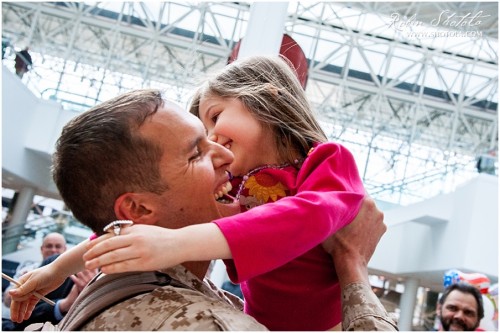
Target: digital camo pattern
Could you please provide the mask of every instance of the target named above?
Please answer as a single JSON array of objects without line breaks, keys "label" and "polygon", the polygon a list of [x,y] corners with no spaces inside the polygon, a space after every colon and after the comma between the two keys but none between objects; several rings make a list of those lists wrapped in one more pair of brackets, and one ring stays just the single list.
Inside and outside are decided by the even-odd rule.
[{"label": "digital camo pattern", "polygon": [[396,321],[390,317],[378,299],[369,286],[361,283],[351,283],[342,292],[343,330],[348,331],[393,331],[398,330]]},{"label": "digital camo pattern", "polygon": [[237,297],[228,297],[211,283],[205,283],[194,276],[182,266],[178,266],[163,271],[175,280],[172,285],[160,287],[149,293],[136,296],[109,308],[101,313],[85,325],[82,330],[95,331],[145,331],[164,330],[207,331],[224,331],[229,330],[248,331],[261,331],[266,329],[251,317],[241,312],[242,304]]}]

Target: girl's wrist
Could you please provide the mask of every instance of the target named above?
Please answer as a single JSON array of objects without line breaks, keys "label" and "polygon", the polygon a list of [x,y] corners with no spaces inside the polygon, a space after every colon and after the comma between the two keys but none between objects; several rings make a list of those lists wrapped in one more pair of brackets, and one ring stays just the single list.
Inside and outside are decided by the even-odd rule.
[{"label": "girl's wrist", "polygon": [[73,274],[73,269],[70,269],[72,263],[68,258],[67,262],[61,255],[54,261],[48,265],[47,265],[52,271],[53,276],[62,277],[66,278]]},{"label": "girl's wrist", "polygon": [[206,261],[218,259],[231,259],[232,257],[227,241],[218,226],[214,223],[209,222],[190,226],[180,229],[179,229],[183,234],[183,243],[180,243],[180,247],[184,249],[188,249],[185,254],[188,258],[185,258],[185,261]]},{"label": "girl's wrist", "polygon": [[84,269],[84,262],[82,257],[85,252],[85,246],[81,243],[76,246],[77,247],[67,251],[63,253],[55,260],[51,264],[47,265],[51,267],[57,275],[62,275],[66,278],[73,274],[75,274]]}]

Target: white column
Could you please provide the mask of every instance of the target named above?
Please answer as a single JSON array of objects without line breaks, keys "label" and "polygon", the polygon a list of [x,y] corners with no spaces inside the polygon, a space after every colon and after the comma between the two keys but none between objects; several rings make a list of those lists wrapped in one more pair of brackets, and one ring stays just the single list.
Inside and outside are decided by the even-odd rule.
[{"label": "white column", "polygon": [[25,224],[32,205],[35,191],[32,187],[25,187],[19,192],[13,211],[11,219],[2,237],[2,255],[4,255],[16,251]]},{"label": "white column", "polygon": [[253,2],[251,6],[250,15],[246,33],[243,38],[238,55],[238,59],[254,55],[278,55],[280,48],[284,32],[285,21],[287,14],[288,6],[288,2]]},{"label": "white column", "polygon": [[418,279],[410,278],[405,281],[404,286],[404,291],[400,300],[400,316],[399,320],[398,325],[400,331],[411,331],[414,312],[416,301],[417,293],[419,285]]}]

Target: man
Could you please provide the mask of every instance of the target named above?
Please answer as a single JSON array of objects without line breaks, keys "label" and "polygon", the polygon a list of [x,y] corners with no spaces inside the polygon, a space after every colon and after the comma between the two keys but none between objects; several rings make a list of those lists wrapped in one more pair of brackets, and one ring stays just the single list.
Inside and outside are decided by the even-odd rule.
[{"label": "man", "polygon": [[[3,320],[2,326],[2,330],[8,331],[13,330],[17,331],[22,330],[32,323],[49,321],[56,324],[62,319],[85,286],[88,282],[97,272],[85,270],[66,279],[62,285],[47,295],[48,298],[56,302],[55,306],[42,302],[36,305],[30,319],[16,324],[9,320]],[[53,232],[46,235],[43,239],[40,249],[43,260],[42,263],[30,267],[30,269],[24,269],[16,274],[15,278],[18,279],[26,273],[36,268],[47,265],[54,261],[58,256],[66,251],[67,245],[64,236],[57,232]],[[4,304],[10,307],[11,299],[7,289],[4,295]]]},{"label": "man", "polygon": [[478,328],[481,320],[484,316],[484,311],[482,297],[480,292],[476,287],[465,282],[458,282],[446,288],[438,303],[437,310],[437,314],[441,324],[441,331],[473,331]]},{"label": "man", "polygon": [[57,232],[53,232],[46,235],[43,240],[40,250],[44,260],[54,255],[60,254],[66,251],[67,247],[65,237]]},{"label": "man", "polygon": [[[231,152],[208,139],[202,124],[197,118],[173,104],[163,100],[160,92],[155,90],[139,90],[122,95],[102,104],[79,116],[66,126],[57,145],[54,161],[53,175],[61,195],[77,219],[89,226],[98,234],[102,234],[104,226],[115,219],[135,221],[134,228],[147,224],[176,229],[240,212],[238,203],[227,204],[216,201],[214,197],[228,182],[227,169],[233,158]],[[215,330],[261,330],[265,328],[241,312],[242,303],[230,302],[206,281],[202,282],[210,262],[188,262],[163,271],[178,284],[158,288],[153,292],[132,297],[101,312],[83,326],[81,330]],[[386,227],[382,222],[382,216],[371,200],[367,200],[359,213],[356,221],[335,236],[325,246],[334,256],[340,277],[340,283],[348,300],[362,299],[355,308],[365,308],[365,312],[358,310],[347,325],[365,320],[379,323],[381,330],[397,329],[369,288],[366,265]],[[26,317],[20,302],[13,302],[13,319],[19,320]],[[28,280],[18,291],[17,297],[21,301],[26,292],[31,291]],[[359,239],[349,242],[345,241],[356,233],[360,234]],[[164,242],[164,239],[151,239],[150,242]],[[71,324],[63,322],[61,330]]]},{"label": "man", "polygon": [[[62,234],[55,232],[53,232],[46,235],[42,240],[40,251],[42,258],[42,264],[38,261],[30,261],[21,265],[17,270],[13,278],[17,280],[26,273],[36,268],[47,264],[50,257],[58,255],[66,251],[66,241]],[[71,288],[73,283],[69,279],[54,292],[60,299],[64,298],[68,293]],[[7,330],[22,329],[22,327],[18,327],[8,319],[3,319],[2,326],[2,330]],[[5,291],[3,297],[3,302],[5,306],[9,307],[11,302],[10,296],[8,292],[13,286],[12,283]],[[53,309],[51,309],[52,313]]]},{"label": "man", "polygon": [[[67,248],[65,238],[60,234],[56,232],[52,232],[43,237],[41,246],[40,247],[40,251],[42,258],[42,262],[46,260],[51,256],[60,254],[66,251]],[[30,261],[22,265],[16,272],[14,276],[16,280],[21,276],[30,271],[40,266],[40,261]]]}]

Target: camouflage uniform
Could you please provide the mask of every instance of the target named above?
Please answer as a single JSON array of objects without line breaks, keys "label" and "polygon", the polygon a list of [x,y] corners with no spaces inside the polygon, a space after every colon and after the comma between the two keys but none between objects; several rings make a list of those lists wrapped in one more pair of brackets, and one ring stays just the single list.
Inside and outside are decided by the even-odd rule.
[{"label": "camouflage uniform", "polygon": [[[182,266],[172,268],[160,271],[173,279],[169,285],[157,288],[152,291],[129,298],[100,312],[94,317],[86,322],[80,329],[86,331],[152,331],[156,330],[217,331],[248,331],[267,330],[264,326],[260,325],[256,320],[242,312],[243,305],[241,299],[216,287],[208,279],[201,281]],[[343,330],[397,330],[397,326],[388,315],[378,299],[369,286],[359,283],[351,283],[342,292]],[[56,330],[65,330],[72,325],[64,320]],[[35,327],[30,327],[26,330],[35,330]],[[43,330],[50,330],[49,325]]]},{"label": "camouflage uniform", "polygon": [[[151,331],[160,330],[165,331],[178,330],[195,331],[193,330],[209,331],[246,330],[257,331],[267,330],[260,324],[256,320],[242,312],[242,303],[240,299],[215,287],[209,280],[201,281],[182,266],[177,266],[172,268],[160,271],[169,275],[173,280],[180,283],[157,288],[151,292],[135,296],[104,310],[85,324],[81,330],[88,331]],[[64,331],[64,324],[60,329]]]},{"label": "camouflage uniform", "polygon": [[369,286],[361,283],[351,283],[342,290],[342,306],[343,316],[342,329],[345,331],[391,331],[398,330],[397,325],[395,320],[389,316],[377,297],[373,292]]}]

